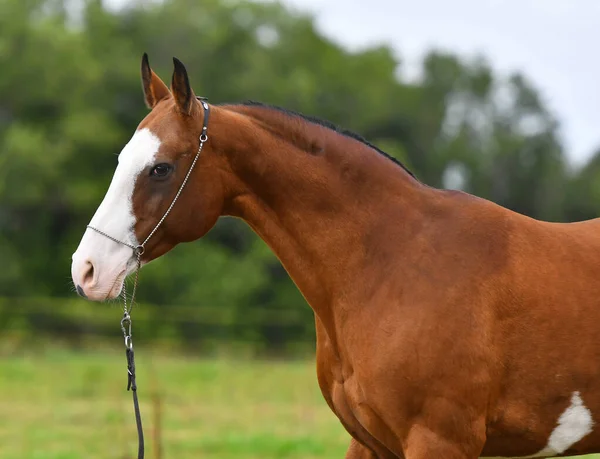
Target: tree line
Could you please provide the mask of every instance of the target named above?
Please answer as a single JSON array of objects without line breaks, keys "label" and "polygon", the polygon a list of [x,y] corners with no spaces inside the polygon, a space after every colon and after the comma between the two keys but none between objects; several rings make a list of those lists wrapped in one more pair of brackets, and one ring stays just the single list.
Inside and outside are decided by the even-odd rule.
[{"label": "tree line", "polygon": [[[186,63],[196,92],[216,103],[254,99],[324,118],[360,134],[402,162],[422,181],[434,187],[459,188],[535,218],[554,221],[576,221],[600,216],[600,150],[579,170],[572,170],[558,134],[558,114],[551,113],[533,83],[520,73],[502,75],[483,57],[468,59],[452,53],[433,50],[421,62],[421,79],[407,82],[400,77],[403,64],[386,45],[351,52],[317,32],[313,18],[275,3],[234,2],[223,0],[167,0],[160,2],[135,2],[117,12],[106,7],[101,0],[0,0],[0,8],[0,281],[0,297],[71,297],[70,257],[108,186],[116,164],[116,156],[146,113],[140,86],[139,63],[143,52],[149,52],[155,71],[168,81],[173,54]],[[203,240],[179,248],[144,269],[139,299],[161,305],[198,305],[222,310],[241,323],[261,311],[301,308],[299,323],[311,330],[312,313],[272,253],[242,222],[223,218]],[[255,325],[257,333],[278,333]]]}]

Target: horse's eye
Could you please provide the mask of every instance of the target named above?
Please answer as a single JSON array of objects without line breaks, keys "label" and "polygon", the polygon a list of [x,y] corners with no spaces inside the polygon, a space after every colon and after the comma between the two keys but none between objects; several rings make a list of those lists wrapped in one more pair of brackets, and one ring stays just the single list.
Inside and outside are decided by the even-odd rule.
[{"label": "horse's eye", "polygon": [[165,177],[169,174],[172,169],[171,165],[164,163],[160,163],[162,164],[158,164],[151,170],[150,175],[152,177]]}]

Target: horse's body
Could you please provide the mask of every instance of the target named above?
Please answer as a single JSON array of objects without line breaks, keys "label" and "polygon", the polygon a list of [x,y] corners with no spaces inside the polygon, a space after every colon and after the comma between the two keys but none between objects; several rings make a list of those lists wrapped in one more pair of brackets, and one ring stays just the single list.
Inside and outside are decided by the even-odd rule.
[{"label": "horse's body", "polygon": [[[464,459],[487,457],[547,456],[600,452],[600,430],[593,427],[600,415],[600,339],[596,336],[600,328],[600,220],[558,225],[537,221],[468,194],[430,188],[366,143],[295,115],[261,105],[213,106],[205,150],[179,202],[144,252],[145,263],[163,254],[180,242],[201,238],[221,214],[243,218],[274,251],[315,312],[318,380],[326,401],[353,437],[347,458]],[[171,93],[144,62],[143,77],[146,100],[152,111],[140,126],[127,151],[137,147],[144,162],[135,174],[117,170],[111,189],[94,219],[110,215],[108,197],[121,188],[114,181],[132,179],[130,205],[134,228],[108,222],[121,240],[142,241],[169,203],[195,151],[203,117],[187,81],[186,69],[176,67]],[[118,245],[88,230],[73,258],[73,279],[88,297],[99,300],[118,295],[123,274],[132,270],[131,258]],[[173,163],[171,178],[153,182],[145,173],[158,161]],[[151,158],[144,157],[143,148],[152,148]]]},{"label": "horse's body", "polygon": [[[600,412],[599,369],[595,363],[600,356],[597,327],[600,286],[594,277],[600,268],[600,221],[566,226],[541,223],[505,210],[486,201],[452,193],[436,199],[435,214],[421,221],[419,234],[412,238],[396,233],[382,240],[382,255],[389,259],[390,265],[364,271],[371,274],[357,278],[375,287],[363,297],[343,300],[344,308],[354,311],[335,319],[334,334],[317,318],[319,380],[327,401],[351,433],[375,450],[379,457],[409,457],[412,433],[417,449],[425,448],[422,457],[461,458],[484,456],[511,457],[533,455],[542,451],[578,453],[600,451],[600,436],[589,434],[594,414]],[[585,407],[570,411],[575,418],[568,420],[567,438],[545,449],[561,415],[581,400]],[[442,440],[436,438],[439,431],[447,432]],[[432,439],[423,446],[423,436]],[[340,302],[333,310],[344,310]]]}]

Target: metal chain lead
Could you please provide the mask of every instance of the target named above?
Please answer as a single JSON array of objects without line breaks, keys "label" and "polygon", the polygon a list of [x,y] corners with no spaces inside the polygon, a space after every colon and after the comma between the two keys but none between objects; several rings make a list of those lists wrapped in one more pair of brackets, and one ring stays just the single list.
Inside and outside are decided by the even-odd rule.
[{"label": "metal chain lead", "polygon": [[127,302],[127,298],[126,283],[123,284],[122,296],[124,305],[124,313],[121,322],[121,329],[123,333],[125,341],[125,346],[127,349],[131,349],[133,345],[132,343],[131,328],[132,323],[130,313],[135,303],[135,297],[137,289],[140,267],[141,269],[141,256],[143,252],[136,249],[134,249],[136,254],[136,268],[133,289],[128,309]]}]

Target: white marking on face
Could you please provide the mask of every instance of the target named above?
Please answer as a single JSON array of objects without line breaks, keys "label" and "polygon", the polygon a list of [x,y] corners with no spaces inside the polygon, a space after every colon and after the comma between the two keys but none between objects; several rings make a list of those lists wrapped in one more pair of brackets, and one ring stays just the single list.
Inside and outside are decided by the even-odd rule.
[{"label": "white marking on face", "polygon": [[118,164],[111,183],[104,199],[89,224],[123,241],[138,244],[133,229],[135,222],[132,199],[135,183],[140,172],[145,168],[153,164],[161,143],[158,137],[146,128],[136,132],[124,148],[118,158]]},{"label": "white marking on face", "polygon": [[526,458],[547,457],[552,457],[563,453],[591,432],[594,424],[590,410],[584,405],[579,392],[577,391],[572,394],[570,406],[562,413],[558,420],[557,425],[550,435],[547,446],[536,454],[529,456],[525,456]]},{"label": "white marking on face", "polygon": [[[139,244],[134,232],[135,219],[132,200],[136,179],[141,171],[153,164],[161,143],[159,138],[146,128],[136,131],[119,156],[117,167],[107,192],[91,221],[90,225],[122,241],[135,245]],[[131,248],[119,244],[88,228],[85,232],[77,250],[73,255],[72,273],[74,283],[83,287],[89,299],[102,299],[97,293],[106,295],[110,293],[117,279],[127,267],[127,263],[131,258],[132,253]],[[92,263],[94,270],[94,279],[82,286],[85,275],[87,263]]]}]

